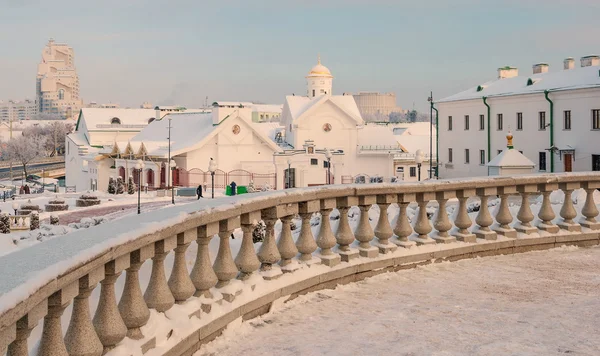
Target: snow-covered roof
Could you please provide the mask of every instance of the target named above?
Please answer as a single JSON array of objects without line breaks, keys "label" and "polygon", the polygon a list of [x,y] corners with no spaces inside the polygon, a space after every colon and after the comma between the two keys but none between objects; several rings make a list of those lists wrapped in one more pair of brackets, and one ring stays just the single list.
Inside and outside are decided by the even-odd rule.
[{"label": "snow-covered roof", "polygon": [[263,123],[252,123],[252,126],[258,131],[262,132],[262,133],[273,141],[275,141],[275,135],[279,132],[285,131],[285,128],[278,122],[265,122]]},{"label": "snow-covered roof", "polygon": [[88,146],[89,144],[87,139],[83,132],[74,132],[67,135],[77,146]]},{"label": "snow-covered roof", "polygon": [[[429,152],[430,147],[429,142],[429,135],[396,135],[395,137],[397,141],[400,146],[405,152],[414,153],[420,149],[424,152]],[[436,151],[435,136],[433,138],[432,150],[432,154],[435,155]]]},{"label": "snow-covered roof", "polygon": [[398,144],[397,138],[390,129],[384,126],[376,125],[370,125],[368,124],[361,128],[357,131],[358,137],[358,146],[371,146],[387,147],[389,148],[394,147],[401,148]]},{"label": "snow-covered roof", "polygon": [[252,111],[255,112],[279,113],[281,113],[283,109],[283,105],[279,105],[261,104],[252,104]]},{"label": "snow-covered roof", "polygon": [[251,107],[256,104],[254,104],[250,102],[245,102],[227,101],[215,101],[217,102],[213,102],[213,106],[228,107],[241,107],[239,106],[246,107]]},{"label": "snow-covered roof", "polygon": [[509,167],[514,168],[516,167],[531,168],[535,167],[535,163],[533,162],[524,155],[515,149],[506,149],[496,156],[496,157],[486,164],[486,166],[499,167]]},{"label": "snow-covered roof", "polygon": [[[79,119],[77,123],[77,128],[79,128],[81,119],[85,121],[85,125],[88,131],[139,131],[148,125],[150,119],[155,118],[156,114],[155,110],[149,109],[105,108],[82,108]],[[116,123],[115,117],[121,124]]]},{"label": "snow-covered roof", "polygon": [[354,99],[352,95],[336,95],[334,96],[325,95],[313,98],[301,96],[286,96],[286,105],[289,109],[289,112],[293,121],[295,121],[302,117],[304,114],[321,105],[328,101],[332,103],[348,114],[359,126],[365,123],[362,117]]},{"label": "snow-covered roof", "polygon": [[405,136],[413,135],[420,136],[430,136],[430,129],[434,137],[436,133],[435,126],[432,127],[429,122],[415,122],[413,123],[401,123],[395,124],[392,128],[395,134]]},{"label": "snow-covered roof", "polygon": [[437,102],[449,102],[476,99],[480,99],[484,97],[520,95],[526,94],[541,93],[547,90],[552,91],[589,88],[600,87],[600,66],[589,66],[587,67],[580,67],[569,70],[563,70],[554,72],[550,72],[493,80],[459,93],[440,100]]}]

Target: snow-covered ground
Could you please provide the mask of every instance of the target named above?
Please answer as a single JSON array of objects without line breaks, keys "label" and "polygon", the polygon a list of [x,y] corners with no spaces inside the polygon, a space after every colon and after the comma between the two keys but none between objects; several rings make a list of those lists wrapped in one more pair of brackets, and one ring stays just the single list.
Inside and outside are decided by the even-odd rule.
[{"label": "snow-covered ground", "polygon": [[600,346],[600,287],[600,248],[582,249],[574,247],[564,247],[547,251],[441,263],[377,276],[361,282],[308,294],[276,308],[272,313],[243,323],[239,320],[231,324],[222,336],[202,347],[196,355],[470,355],[599,355]]}]

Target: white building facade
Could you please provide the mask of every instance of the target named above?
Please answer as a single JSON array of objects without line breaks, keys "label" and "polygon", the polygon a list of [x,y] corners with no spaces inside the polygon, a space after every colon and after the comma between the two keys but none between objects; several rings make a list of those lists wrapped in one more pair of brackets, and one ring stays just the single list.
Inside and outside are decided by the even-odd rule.
[{"label": "white building facade", "polygon": [[38,66],[36,92],[37,90],[37,100],[39,107],[39,113],[44,114],[51,114],[63,119],[70,118],[77,116],[83,105],[80,95],[79,80],[75,65],[75,56],[73,48],[65,44],[58,44],[51,38],[42,52],[42,59]]},{"label": "white building facade", "polygon": [[440,178],[448,178],[487,175],[487,163],[504,149],[506,132],[510,130],[519,144],[519,151],[536,164],[535,172],[600,171],[600,147],[597,143],[600,136],[600,56],[589,56],[581,58],[581,67],[575,67],[573,58],[566,58],[563,70],[550,72],[546,63],[535,64],[531,75],[518,75],[518,70],[513,67],[498,68],[498,79],[441,100],[435,104],[439,112],[439,136]]},{"label": "white building facade", "polygon": [[35,119],[38,113],[38,103],[34,100],[28,100],[18,101],[10,100],[6,102],[0,101],[0,121],[15,121]]}]

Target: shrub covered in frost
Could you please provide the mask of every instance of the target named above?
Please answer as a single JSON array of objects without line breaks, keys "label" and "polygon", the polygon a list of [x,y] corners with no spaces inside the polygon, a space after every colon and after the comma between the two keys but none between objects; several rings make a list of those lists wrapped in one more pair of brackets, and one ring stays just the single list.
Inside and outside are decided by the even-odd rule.
[{"label": "shrub covered in frost", "polygon": [[266,226],[265,224],[261,219],[254,228],[252,234],[253,239],[253,243],[262,242],[264,239],[266,235]]}]

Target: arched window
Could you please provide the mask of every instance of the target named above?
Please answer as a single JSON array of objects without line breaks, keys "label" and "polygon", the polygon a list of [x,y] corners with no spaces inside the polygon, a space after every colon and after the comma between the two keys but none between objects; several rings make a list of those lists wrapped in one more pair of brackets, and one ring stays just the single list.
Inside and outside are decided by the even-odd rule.
[{"label": "arched window", "polygon": [[111,124],[121,124],[121,120],[117,117],[113,117],[111,120]]},{"label": "arched window", "polygon": [[149,124],[155,120],[155,118],[153,117],[149,119],[148,120],[148,124]]},{"label": "arched window", "polygon": [[64,93],[65,93],[64,89],[60,89],[58,92],[58,99],[60,100],[64,100]]}]

